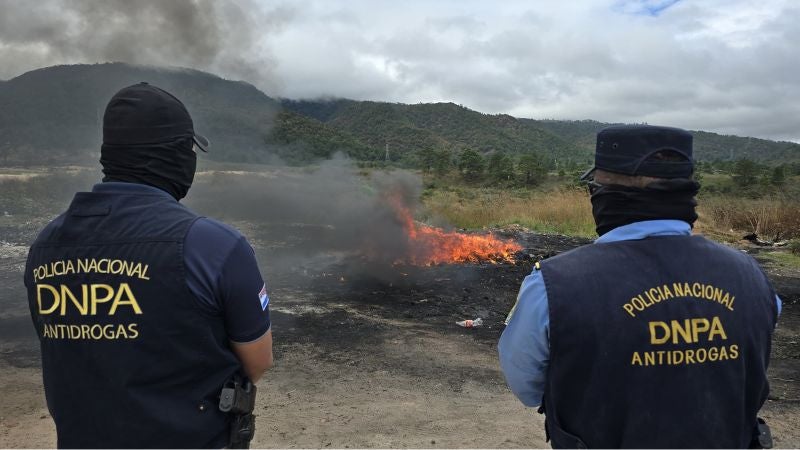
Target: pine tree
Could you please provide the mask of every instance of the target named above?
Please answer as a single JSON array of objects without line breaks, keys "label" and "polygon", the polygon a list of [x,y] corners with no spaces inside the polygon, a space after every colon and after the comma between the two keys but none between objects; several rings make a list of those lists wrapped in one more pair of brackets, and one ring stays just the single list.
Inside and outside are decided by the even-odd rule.
[{"label": "pine tree", "polygon": [[468,148],[463,150],[459,158],[459,169],[461,172],[463,177],[468,180],[477,180],[482,178],[485,167],[485,161],[482,155],[473,149]]},{"label": "pine tree", "polygon": [[543,160],[536,152],[531,152],[522,155],[519,160],[518,167],[523,176],[526,185],[538,185],[543,179],[546,174],[546,168]]}]

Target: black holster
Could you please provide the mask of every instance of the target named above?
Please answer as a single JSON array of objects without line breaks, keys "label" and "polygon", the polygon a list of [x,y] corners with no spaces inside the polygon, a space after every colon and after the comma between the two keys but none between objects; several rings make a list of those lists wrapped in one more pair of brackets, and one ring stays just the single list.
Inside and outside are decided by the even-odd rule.
[{"label": "black holster", "polygon": [[253,414],[257,389],[246,377],[235,375],[225,384],[221,392],[219,407],[220,411],[230,414],[230,434],[227,448],[236,449],[248,449],[255,432],[255,418]]},{"label": "black holster", "polygon": [[551,447],[554,449],[585,449],[589,447],[578,437],[569,433],[564,430],[553,420],[547,416],[544,399],[542,399],[542,402],[537,412],[545,415],[545,421],[544,425],[545,431],[545,441],[550,443]]},{"label": "black holster", "polygon": [[754,449],[769,449],[773,448],[773,442],[770,429],[763,418],[757,418],[757,423],[753,431],[753,437],[751,442],[749,448]]}]

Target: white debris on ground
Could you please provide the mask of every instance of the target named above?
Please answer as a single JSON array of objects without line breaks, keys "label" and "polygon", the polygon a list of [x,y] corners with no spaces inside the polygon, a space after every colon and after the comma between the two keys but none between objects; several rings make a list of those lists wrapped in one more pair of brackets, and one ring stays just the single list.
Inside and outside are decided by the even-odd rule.
[{"label": "white debris on ground", "polygon": [[7,273],[17,273],[21,275],[24,271],[28,248],[26,245],[20,245],[0,240],[0,271]]},{"label": "white debris on ground", "polygon": [[28,251],[28,246],[20,245],[0,240],[0,258],[25,258]]},{"label": "white debris on ground", "polygon": [[320,306],[311,305],[293,304],[295,305],[281,306],[270,306],[271,311],[275,311],[286,314],[293,315],[316,314],[325,314],[330,312],[330,310]]}]

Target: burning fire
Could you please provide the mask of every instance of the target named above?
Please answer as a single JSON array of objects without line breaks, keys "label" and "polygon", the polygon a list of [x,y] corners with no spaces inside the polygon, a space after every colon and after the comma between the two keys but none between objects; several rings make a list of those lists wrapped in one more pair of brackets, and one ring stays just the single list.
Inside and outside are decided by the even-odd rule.
[{"label": "burning fire", "polygon": [[404,260],[399,260],[394,263],[405,263],[415,265],[425,265],[487,261],[492,263],[501,262],[513,262],[515,253],[522,250],[521,246],[511,240],[497,238],[490,235],[471,235],[455,232],[447,232],[441,229],[429,226],[415,222],[411,211],[402,201],[399,196],[392,196],[389,200],[399,221],[401,222],[409,240],[410,248],[409,253]]}]

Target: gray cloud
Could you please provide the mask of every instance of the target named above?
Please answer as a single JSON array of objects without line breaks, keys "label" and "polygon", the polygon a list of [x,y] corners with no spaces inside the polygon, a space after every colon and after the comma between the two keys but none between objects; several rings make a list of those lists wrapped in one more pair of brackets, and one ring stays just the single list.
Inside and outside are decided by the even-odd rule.
[{"label": "gray cloud", "polygon": [[[649,122],[729,133],[800,141],[794,118],[800,113],[800,88],[794,79],[800,68],[800,60],[794,56],[798,40],[800,12],[788,2],[777,0],[753,4],[742,1],[675,2],[665,1],[596,1],[584,2],[504,2],[501,8],[475,2],[404,3],[400,6],[379,2],[335,3],[309,2],[302,23],[293,24],[271,40],[278,55],[277,73],[282,79],[302,72],[305,84],[287,84],[280,94],[291,97],[338,95],[367,99],[408,102],[431,101],[453,101],[484,112],[507,113],[523,117],[577,119],[588,118],[612,122]],[[314,18],[339,9],[361,18],[362,27],[344,31]],[[321,70],[315,76],[297,55],[313,53],[316,66],[348,67],[347,77]],[[335,48],[321,39],[305,36],[335,37]]]},{"label": "gray cloud", "polygon": [[230,78],[244,79],[266,90],[274,90],[277,86],[271,72],[274,63],[260,40],[291,17],[292,13],[288,7],[264,9],[251,0],[221,3],[210,0],[175,0],[171,1],[145,0],[130,1],[122,0],[44,0],[33,2],[21,0],[5,0],[0,6],[0,78],[9,78],[31,69],[54,64],[117,61],[139,64],[189,67],[212,71]]},{"label": "gray cloud", "polygon": [[209,0],[157,2],[153,0],[137,1],[42,0],[37,2],[7,1],[0,4],[0,78],[7,78],[28,69],[58,63],[122,60],[135,63],[184,65],[250,81],[274,96],[309,98],[320,96],[406,102],[452,101],[485,112],[537,118],[590,119],[612,122],[648,122],[734,134],[800,141],[795,118],[800,116],[800,58],[795,57],[800,35],[800,9],[790,0],[767,0],[756,4],[743,0],[711,0],[700,2],[661,0],[593,0],[578,2],[545,1],[537,2],[420,1],[398,2],[356,0],[347,2],[258,0],[215,2]]}]

